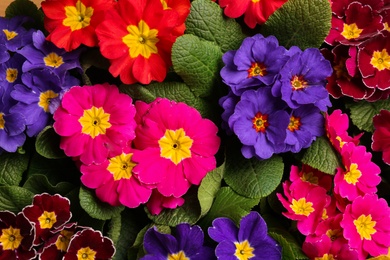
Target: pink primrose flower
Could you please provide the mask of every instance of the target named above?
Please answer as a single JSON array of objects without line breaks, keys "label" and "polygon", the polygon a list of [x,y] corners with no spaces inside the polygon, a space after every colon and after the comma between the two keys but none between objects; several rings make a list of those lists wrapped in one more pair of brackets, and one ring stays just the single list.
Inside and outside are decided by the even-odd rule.
[{"label": "pink primrose flower", "polygon": [[159,215],[164,208],[170,209],[174,209],[178,207],[183,205],[185,201],[184,198],[180,197],[177,198],[173,196],[166,197],[161,194],[157,189],[154,189],[150,198],[146,205],[149,211],[152,215]]},{"label": "pink primrose flower", "polygon": [[320,186],[324,188],[328,191],[331,189],[332,185],[332,181],[333,177],[330,175],[322,172],[307,165],[303,164],[300,170],[297,166],[292,165],[291,167],[290,176],[290,180],[292,183],[290,189],[294,189],[294,186],[301,182],[306,183],[306,185]]},{"label": "pink primrose flower", "polygon": [[382,157],[383,161],[388,164],[390,165],[390,111],[386,110],[381,110],[380,113],[373,118],[373,122],[375,130],[372,136],[372,149],[375,151],[381,151],[383,152]]}]

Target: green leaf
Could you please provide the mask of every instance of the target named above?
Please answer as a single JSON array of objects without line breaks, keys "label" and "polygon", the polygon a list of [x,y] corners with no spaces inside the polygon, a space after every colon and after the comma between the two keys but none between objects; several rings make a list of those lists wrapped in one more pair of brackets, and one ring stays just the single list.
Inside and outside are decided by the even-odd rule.
[{"label": "green leaf", "polygon": [[27,189],[35,194],[43,193],[46,192],[53,195],[57,193],[62,195],[63,196],[64,196],[72,190],[74,189],[75,185],[71,183],[67,182],[60,182],[55,185],[51,184],[46,176],[41,174],[35,174],[31,176],[30,176],[24,184],[23,187]]},{"label": "green leaf", "polygon": [[29,154],[9,153],[4,152],[0,156],[0,184],[9,185],[19,185],[22,179],[24,171],[28,168]]},{"label": "green leaf", "polygon": [[199,187],[198,192],[198,199],[200,204],[201,210],[201,212],[200,217],[203,217],[210,209],[212,205],[214,199],[217,193],[221,186],[221,180],[222,182],[223,175],[225,168],[225,164],[222,164],[221,166],[212,171],[208,173],[202,181]]},{"label": "green leaf", "polygon": [[194,186],[182,197],[185,199],[185,203],[182,206],[175,209],[165,209],[158,215],[151,215],[148,211],[147,213],[149,218],[156,224],[169,226],[173,227],[183,222],[188,222],[186,223],[194,224],[199,218],[201,209],[197,197],[196,187]]},{"label": "green leaf", "polygon": [[124,210],[124,206],[120,206],[116,207],[112,206],[107,203],[101,201],[95,196],[94,191],[88,189],[82,186],[81,185],[79,195],[80,203],[81,207],[92,217],[101,220],[107,220],[118,214],[122,211]]},{"label": "green leaf", "polygon": [[227,154],[226,163],[226,168],[224,178],[225,181],[234,191],[243,196],[251,198],[259,198],[266,197],[274,191],[281,181],[283,175],[284,165],[281,157],[275,155],[269,159],[262,161],[255,158],[249,159],[244,158],[239,152],[241,150],[229,149],[235,151]]},{"label": "green leaf", "polygon": [[202,40],[194,35],[189,34],[178,37],[172,48],[172,61],[175,72],[182,77],[182,78],[196,96],[205,97],[211,95],[213,88],[220,80],[219,72],[222,67],[222,53],[220,48],[214,43]]},{"label": "green leaf", "polygon": [[264,35],[274,35],[279,40],[279,44],[287,48],[293,46],[297,46],[303,49],[311,47],[317,48],[320,47],[331,28],[331,18],[332,16],[330,4],[328,0],[289,0],[269,17],[267,21],[261,28],[261,33]]},{"label": "green leaf", "polygon": [[118,214],[113,216],[109,222],[108,227],[108,235],[112,240],[114,244],[118,243],[122,226],[122,219],[120,213]]},{"label": "green leaf", "polygon": [[5,17],[8,18],[12,18],[16,16],[26,16],[31,18],[34,20],[25,24],[26,27],[44,30],[43,22],[44,16],[43,12],[39,10],[38,9],[37,7],[32,1],[28,0],[15,0],[6,8],[5,13]]},{"label": "green leaf", "polygon": [[205,228],[209,227],[214,219],[218,217],[225,217],[229,218],[237,224],[238,224],[242,217],[248,214],[254,206],[258,204],[260,200],[258,199],[247,198],[240,195],[236,193],[229,187],[222,187],[217,193],[215,200],[209,212],[199,222],[200,225]]},{"label": "green leaf", "polygon": [[358,127],[361,130],[369,132],[373,132],[374,130],[373,121],[373,117],[377,114],[379,114],[380,110],[384,109],[386,110],[390,110],[390,100],[388,99],[386,100],[381,100],[374,102],[360,101],[346,104],[346,107],[351,111],[350,117],[354,125]]},{"label": "green leaf", "polygon": [[20,212],[25,206],[32,204],[32,202],[34,194],[28,190],[24,188],[17,186],[0,186],[0,210],[8,210],[13,212],[16,213]]},{"label": "green leaf", "polygon": [[208,0],[196,0],[191,3],[191,8],[190,13],[186,20],[186,33],[195,35],[205,40],[214,42],[221,47],[222,52],[238,49],[246,35],[242,33],[241,26],[233,19],[224,17],[222,8],[217,4]]},{"label": "green leaf", "polygon": [[49,159],[53,159],[66,158],[66,156],[63,151],[59,148],[60,146],[60,137],[59,135],[55,133],[54,128],[51,126],[47,126],[39,133],[36,139],[35,145],[36,147],[36,151],[42,156]]},{"label": "green leaf", "polygon": [[301,247],[299,246],[297,242],[292,236],[290,233],[284,230],[276,229],[270,229],[269,234],[272,237],[279,243],[282,248],[282,259],[306,260],[309,259],[302,251]]},{"label": "green leaf", "polygon": [[333,148],[331,144],[326,137],[320,137],[316,139],[304,154],[302,159],[302,163],[306,164],[325,173],[329,174],[334,175],[336,168],[341,166],[338,155]]}]

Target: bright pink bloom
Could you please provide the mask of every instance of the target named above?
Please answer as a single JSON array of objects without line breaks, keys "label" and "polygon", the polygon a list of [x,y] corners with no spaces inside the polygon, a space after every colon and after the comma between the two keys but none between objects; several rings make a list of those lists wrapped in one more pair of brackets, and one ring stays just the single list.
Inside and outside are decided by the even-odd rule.
[{"label": "bright pink bloom", "polygon": [[146,205],[149,211],[152,215],[159,215],[164,208],[170,209],[174,209],[183,205],[185,201],[181,196],[177,198],[173,196],[166,197],[164,196],[155,189],[154,189],[150,198]]},{"label": "bright pink bloom", "polygon": [[291,167],[290,176],[290,180],[292,183],[290,189],[294,189],[295,184],[296,185],[302,185],[298,183],[304,182],[307,185],[320,186],[324,188],[328,191],[331,189],[332,185],[333,177],[330,175],[322,172],[307,165],[303,164],[301,170],[296,166],[292,165]]},{"label": "bright pink bloom", "polygon": [[388,164],[390,165],[390,111],[386,110],[381,110],[379,114],[375,116],[374,115],[373,121],[374,127],[375,129],[372,138],[372,149],[375,151],[381,151],[383,152],[382,157],[383,161]]},{"label": "bright pink bloom", "polygon": [[368,194],[363,197],[356,198],[351,204],[347,206],[342,220],[340,224],[344,231],[344,236],[348,241],[350,247],[357,250],[359,253],[359,259],[365,259],[367,255],[376,256],[383,254],[387,254],[390,246],[390,209],[386,201],[375,194]]},{"label": "bright pink bloom", "polygon": [[244,21],[249,27],[253,29],[257,24],[264,24],[270,15],[272,14],[284,4],[288,0],[269,0],[265,1],[261,0],[262,1],[244,0],[239,1],[233,0],[219,0],[219,4],[224,10],[225,15],[231,18],[237,18],[244,15]]},{"label": "bright pink bloom", "polygon": [[133,173],[133,169],[136,164],[131,159],[136,150],[131,152],[128,152],[112,157],[100,164],[82,165],[80,170],[83,175],[81,178],[82,183],[89,188],[96,189],[96,194],[99,199],[112,205],[117,206],[121,204],[127,207],[132,208],[138,207],[141,204],[147,202],[152,193],[151,188],[139,181],[137,175]]},{"label": "bright pink bloom", "polygon": [[220,140],[217,135],[218,129],[213,122],[207,119],[203,119],[197,110],[183,103],[178,103],[165,99],[158,99],[149,105],[149,109],[145,112],[145,105],[140,102],[136,102],[136,109],[140,108],[139,113],[144,114],[141,118],[136,130],[136,138],[134,141],[135,148],[141,151],[134,154],[132,160],[138,163],[133,170],[137,174],[140,181],[147,184],[155,184],[158,191],[164,196],[168,197],[173,196],[177,198],[186,193],[191,184],[198,185],[207,173],[216,167],[216,160],[214,156],[219,148]]},{"label": "bright pink bloom", "polygon": [[367,152],[365,146],[357,146],[353,143],[349,143],[344,145],[341,152],[342,160],[345,170],[338,167],[334,180],[334,192],[345,198],[352,201],[359,196],[363,196],[365,194],[371,194],[377,192],[377,185],[381,182],[380,173],[380,169],[376,164],[371,161],[372,153]]},{"label": "bright pink bloom", "polygon": [[135,110],[131,99],[128,95],[120,93],[117,87],[113,85],[103,84],[101,85],[87,86],[81,87],[77,86],[70,89],[64,96],[61,104],[54,114],[54,129],[61,137],[60,147],[64,150],[65,154],[71,157],[79,157],[82,162],[87,165],[93,163],[99,164],[103,162],[109,157],[122,153],[123,148],[127,146],[128,142],[135,137],[134,130],[136,125],[134,120]]}]

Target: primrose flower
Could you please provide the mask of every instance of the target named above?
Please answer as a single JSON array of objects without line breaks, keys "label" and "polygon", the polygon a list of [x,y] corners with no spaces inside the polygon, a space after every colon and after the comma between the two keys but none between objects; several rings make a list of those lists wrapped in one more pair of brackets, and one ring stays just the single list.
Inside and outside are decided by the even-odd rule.
[{"label": "primrose flower", "polygon": [[[151,103],[148,109],[141,118],[136,130],[136,138],[134,141],[134,145],[139,151],[133,155],[132,160],[138,164],[132,169],[142,183],[155,185],[158,191],[164,196],[168,197],[173,196],[177,198],[180,197],[186,193],[191,184],[198,185],[208,172],[212,170],[216,167],[216,160],[214,156],[219,148],[220,140],[217,135],[218,129],[213,122],[207,119],[203,119],[197,110],[181,102],[177,103],[169,100],[160,98]],[[143,102],[136,102],[137,113],[142,114],[146,107]]]},{"label": "primrose flower", "polygon": [[115,248],[113,244],[112,240],[107,237],[103,236],[101,232],[86,228],[76,233],[72,236],[68,246],[67,251],[62,260],[87,259],[111,259],[115,253]]},{"label": "primrose flower", "polygon": [[284,110],[286,106],[281,100],[272,96],[270,87],[265,87],[257,90],[248,90],[243,93],[240,100],[235,107],[234,112],[230,117],[228,122],[230,127],[244,146],[241,150],[245,158],[250,158],[254,156],[261,159],[269,159],[276,151],[276,146],[284,143],[286,136],[286,130],[290,121],[290,115]]},{"label": "primrose flower", "polygon": [[352,143],[344,144],[341,154],[342,159],[345,170],[338,168],[334,180],[334,192],[340,194],[340,196],[352,201],[359,196],[363,196],[365,194],[374,194],[377,190],[377,185],[381,182],[380,169],[376,164],[371,161],[371,153],[367,152],[365,146],[357,146]]},{"label": "primrose flower", "polygon": [[34,241],[34,245],[38,245],[45,241],[54,233],[59,230],[69,221],[71,217],[70,206],[70,202],[68,199],[57,194],[55,195],[50,195],[46,193],[35,195],[33,199],[33,204],[24,208],[23,213],[27,219],[31,222],[35,224],[36,233],[36,237]]},{"label": "primrose flower", "polygon": [[[2,17],[0,17],[0,29],[2,33],[0,31],[0,42],[8,51],[15,52],[22,47],[27,45],[32,42],[32,36],[33,30],[26,30],[23,26],[24,23],[28,22],[30,18],[21,16],[17,16],[10,19]],[[7,61],[10,57],[8,53],[0,56],[0,60],[3,62]]]},{"label": "primrose flower", "polygon": [[108,158],[122,153],[123,148],[135,137],[134,133],[135,123],[134,119],[135,109],[132,103],[132,99],[128,95],[120,93],[117,87],[113,85],[101,84],[91,86],[76,86],[71,88],[68,92],[64,94],[61,104],[54,114],[54,118],[55,122],[53,126],[55,130],[61,137],[60,146],[68,156],[75,157],[80,157],[81,162],[87,165],[93,163],[99,164],[103,162]]},{"label": "primrose flower", "polygon": [[174,209],[183,205],[185,201],[184,198],[180,197],[168,196],[170,197],[163,196],[157,189],[153,189],[152,194],[149,200],[146,205],[149,211],[152,215],[156,215],[160,214],[163,209],[166,208],[170,209]]},{"label": "primrose flower", "polygon": [[5,62],[0,64],[0,88],[1,88],[5,89],[7,93],[11,92],[13,90],[13,86],[19,83],[22,83],[21,78],[22,74],[23,74],[22,70],[22,66],[26,59],[21,55],[17,53],[15,53],[9,60]]},{"label": "primrose flower", "polygon": [[273,36],[264,37],[260,34],[255,34],[257,35],[245,39],[238,50],[229,51],[224,54],[222,58],[225,65],[222,69],[220,73],[224,83],[227,84],[235,95],[240,96],[245,89],[253,88],[257,88],[260,86],[269,86],[273,84],[278,76],[281,69],[288,59],[285,48],[279,45],[278,40]]},{"label": "primrose flower", "polygon": [[97,25],[103,21],[104,13],[115,5],[113,0],[68,0],[64,1],[60,0],[46,0],[41,3],[42,9],[45,15],[44,20],[45,29],[49,32],[47,39],[55,44],[59,48],[63,48],[68,52],[77,48],[82,44],[91,47],[95,47],[98,43],[95,31]]},{"label": "primrose flower", "polygon": [[0,259],[24,259],[26,260],[35,259],[36,255],[36,251],[33,247],[33,242],[35,235],[34,227],[25,217],[21,212],[16,215],[14,213],[7,211],[0,211],[0,228],[1,232],[0,239]]},{"label": "primrose flower", "polygon": [[375,194],[368,194],[363,197],[359,196],[349,205],[347,205],[343,218],[340,224],[344,231],[344,236],[348,241],[350,247],[358,251],[359,255],[359,259],[365,259],[369,253],[373,257],[388,253],[388,249],[390,246],[390,227],[388,224],[390,220],[390,209],[386,201]]},{"label": "primrose flower", "polygon": [[372,138],[372,149],[375,151],[381,151],[383,152],[382,157],[383,161],[388,164],[390,165],[390,111],[386,110],[381,110],[379,114],[373,117],[373,122],[375,130],[374,131]]},{"label": "primrose flower", "polygon": [[264,24],[270,15],[272,14],[284,4],[288,0],[280,0],[262,1],[244,0],[240,1],[230,0],[219,0],[218,2],[221,7],[224,8],[224,14],[231,18],[237,18],[244,15],[244,21],[249,27],[253,29],[257,24]]},{"label": "primrose flower", "polygon": [[83,174],[81,178],[82,183],[89,188],[96,189],[96,194],[99,199],[112,205],[117,206],[122,204],[127,207],[134,208],[138,206],[142,203],[146,203],[151,195],[152,191],[150,187],[140,182],[137,175],[133,173],[133,169],[136,164],[132,160],[132,156],[136,151],[123,152],[116,156],[109,158],[101,164],[82,165],[80,169],[81,173]]},{"label": "primrose flower", "polygon": [[290,178],[291,184],[290,189],[294,189],[295,184],[296,185],[302,185],[299,183],[306,183],[306,185],[313,186],[320,186],[324,188],[329,192],[332,187],[332,183],[333,179],[331,175],[329,174],[324,173],[305,164],[302,164],[302,165],[301,169],[294,165],[291,166],[290,175],[289,180]]},{"label": "primrose flower", "polygon": [[218,243],[215,252],[218,259],[238,259],[242,260],[247,259],[257,259],[272,260],[281,259],[281,251],[282,249],[278,243],[271,237],[267,233],[267,226],[265,222],[258,212],[253,211],[241,219],[239,227],[236,226],[232,220],[223,217],[215,219],[212,223],[212,227],[209,227],[208,233],[211,238]]},{"label": "primrose flower", "polygon": [[[183,22],[183,18],[173,9],[166,9],[164,4],[172,3],[158,0],[147,0],[138,3],[130,0],[123,0],[116,3],[115,8],[108,10],[104,21],[100,24],[96,30],[99,40],[99,45],[102,55],[110,60],[111,64],[109,68],[110,73],[115,77],[119,76],[122,82],[128,84],[139,82],[143,84],[148,84],[153,80],[160,82],[164,80],[169,67],[171,64],[171,49],[173,44],[178,36],[177,26],[182,26]],[[130,11],[133,15],[127,15]]]}]

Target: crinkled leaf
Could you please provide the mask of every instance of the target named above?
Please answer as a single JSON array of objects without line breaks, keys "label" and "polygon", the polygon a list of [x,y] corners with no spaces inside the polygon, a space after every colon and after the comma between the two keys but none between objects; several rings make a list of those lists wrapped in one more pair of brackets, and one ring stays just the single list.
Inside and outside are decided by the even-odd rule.
[{"label": "crinkled leaf", "polygon": [[36,194],[43,193],[45,192],[51,194],[56,194],[56,193],[60,194],[64,196],[72,190],[74,189],[75,185],[71,183],[67,182],[60,182],[55,185],[51,184],[46,176],[41,174],[35,174],[31,176],[30,176],[24,184],[23,187]]},{"label": "crinkled leaf", "polygon": [[220,47],[214,43],[203,40],[191,34],[189,34],[178,37],[172,48],[172,61],[175,72],[181,77],[195,95],[203,97],[211,95],[213,88],[217,85],[220,80],[219,72],[222,67],[222,53]]},{"label": "crinkled leaf", "polygon": [[278,229],[274,229],[269,231],[269,235],[275,239],[279,244],[282,248],[282,259],[305,260],[309,259],[302,251],[296,240],[292,237],[290,233],[286,231]]},{"label": "crinkled leaf", "polygon": [[191,5],[191,10],[186,22],[186,33],[195,35],[205,40],[214,42],[220,46],[223,53],[224,52],[236,49],[240,46],[245,36],[242,31],[240,25],[233,19],[227,18],[223,15],[223,11],[217,3],[207,0],[194,0]]},{"label": "crinkled leaf", "polygon": [[288,48],[292,46],[297,46],[303,49],[311,47],[320,47],[331,28],[331,16],[332,16],[330,4],[328,0],[289,0],[269,17],[267,21],[261,28],[261,33],[265,35],[274,35],[278,39],[280,44]]},{"label": "crinkled leaf", "polygon": [[119,213],[124,210],[124,206],[119,206],[115,207],[108,204],[99,200],[94,193],[94,191],[81,186],[80,189],[79,195],[80,203],[81,207],[93,218],[101,220],[106,220],[111,219],[111,218]]},{"label": "crinkled leaf", "polygon": [[182,206],[175,209],[165,209],[158,215],[151,215],[147,210],[148,217],[156,224],[169,226],[173,227],[183,222],[188,222],[186,223],[194,224],[199,218],[201,209],[197,197],[196,187],[194,186],[182,197],[185,199],[185,203]]},{"label": "crinkled leaf", "polygon": [[0,186],[0,210],[8,210],[13,212],[16,213],[20,212],[25,206],[32,204],[34,193],[24,188],[17,186]]},{"label": "crinkled leaf", "polygon": [[214,199],[217,193],[221,186],[221,183],[223,176],[225,168],[225,164],[222,164],[222,165],[207,174],[200,184],[198,191],[198,198],[200,205],[201,209],[201,213],[200,217],[204,216],[210,209],[212,205]]},{"label": "crinkled leaf", "polygon": [[[121,231],[122,225],[122,219],[120,213],[117,213],[119,214],[113,216],[110,220],[108,226],[108,236],[110,237],[114,244],[118,243]],[[118,252],[117,250],[115,256],[119,253]]]},{"label": "crinkled leaf", "polygon": [[335,174],[336,168],[340,166],[340,162],[337,154],[333,148],[331,144],[326,137],[318,137],[307,150],[304,154],[302,159],[302,163],[306,164],[325,173],[333,175]]},{"label": "crinkled leaf", "polygon": [[0,154],[0,184],[9,185],[18,185],[22,179],[23,173],[28,168],[29,156],[28,154],[13,153],[9,153],[3,152],[5,153]]},{"label": "crinkled leaf", "polygon": [[51,126],[47,126],[39,133],[36,139],[35,145],[36,147],[36,151],[41,155],[46,158],[51,159],[65,158],[66,156],[63,151],[63,150],[59,148],[60,142],[60,137],[59,135],[55,133],[54,128]]},{"label": "crinkled leaf", "polygon": [[224,178],[225,181],[234,191],[243,196],[251,198],[260,198],[265,197],[274,191],[281,181],[283,175],[284,165],[281,157],[276,155],[267,160],[261,161],[255,158],[250,159],[246,159],[240,154],[234,151],[239,151],[240,150],[229,149],[233,151],[227,154],[226,163],[226,168]]},{"label": "crinkled leaf", "polygon": [[369,132],[373,132],[374,130],[373,121],[373,117],[377,114],[379,114],[380,110],[384,109],[386,110],[390,110],[390,99],[385,100],[381,100],[374,102],[361,101],[352,103],[348,103],[346,106],[350,109],[350,117],[354,125],[358,127],[361,130]]},{"label": "crinkled leaf", "polygon": [[10,18],[21,15],[22,16],[26,16],[30,17],[34,20],[33,21],[25,25],[26,27],[44,30],[43,22],[44,16],[43,12],[39,10],[38,9],[37,7],[32,1],[28,0],[15,0],[6,8],[5,12],[5,16],[6,18]]},{"label": "crinkled leaf", "polygon": [[242,217],[246,215],[250,212],[253,207],[259,203],[259,199],[247,198],[240,195],[236,193],[229,187],[222,187],[217,193],[215,200],[210,210],[199,223],[202,227],[206,228],[210,226],[213,220],[218,217],[227,217],[233,220],[237,225]]}]

